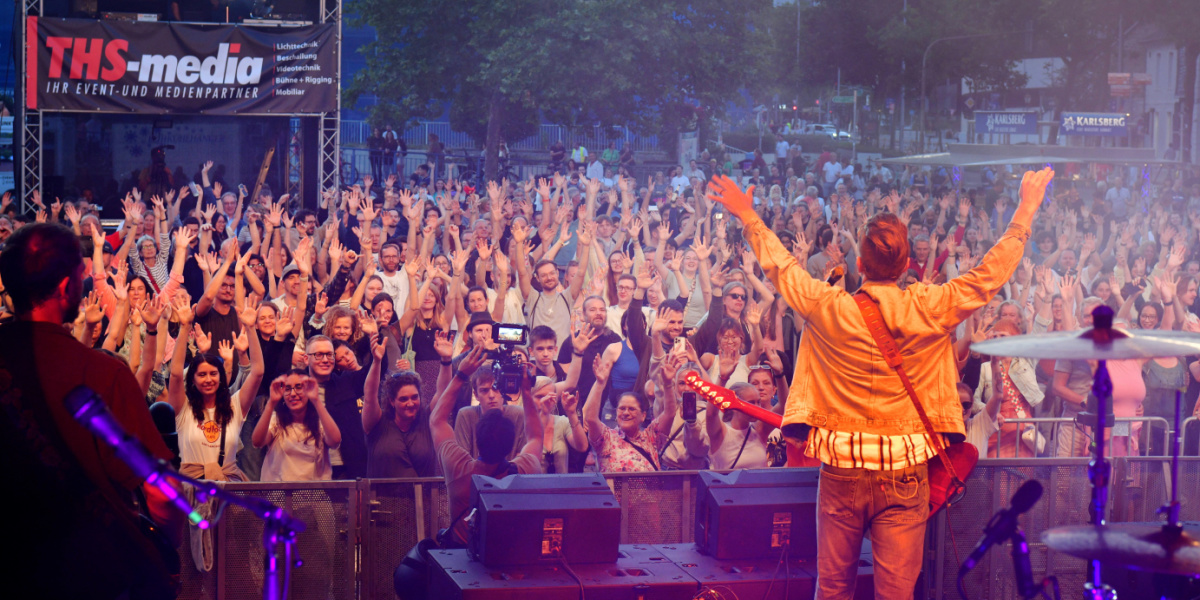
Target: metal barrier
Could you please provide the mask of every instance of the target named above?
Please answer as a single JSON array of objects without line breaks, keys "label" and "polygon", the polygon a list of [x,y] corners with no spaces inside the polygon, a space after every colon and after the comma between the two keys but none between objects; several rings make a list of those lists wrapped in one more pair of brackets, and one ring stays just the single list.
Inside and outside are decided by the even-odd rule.
[{"label": "metal barrier", "polygon": [[[556,141],[562,140],[568,150],[583,145],[591,152],[599,153],[606,149],[610,141],[617,141],[619,149],[630,144],[635,152],[660,150],[657,135],[640,135],[625,127],[605,127],[599,126],[570,128],[557,125],[540,124],[537,133],[521,140],[508,142],[510,150],[545,151]],[[452,131],[449,122],[421,121],[403,132],[403,138],[410,148],[427,146],[429,133],[437,134],[447,148],[476,148],[482,144],[482,140],[477,141],[466,133]],[[365,145],[373,130],[369,122],[342,119],[341,124],[341,140],[343,145]]]},{"label": "metal barrier", "polygon": [[[260,496],[284,506],[310,525],[300,537],[299,551],[306,565],[295,571],[292,599],[367,599],[392,597],[392,571],[415,542],[449,525],[448,500],[442,478],[286,483],[239,483],[226,485],[234,493]],[[991,515],[1007,505],[1013,493],[1026,479],[1037,478],[1046,487],[1042,499],[1020,520],[1029,540],[1035,581],[1049,572],[1058,576],[1067,595],[1081,589],[1086,574],[1085,561],[1050,551],[1040,540],[1043,530],[1063,525],[1087,523],[1090,488],[1086,476],[1088,458],[1059,459],[983,459],[967,480],[967,491],[962,501],[931,521],[926,542],[925,588],[922,598],[952,598],[959,562],[970,550]],[[669,471],[605,475],[621,506],[620,543],[692,543],[696,471]],[[195,570],[187,546],[180,550],[184,563],[184,588],[181,598],[259,598],[263,558],[260,522],[240,508],[230,507],[218,525],[214,571],[203,575]],[[1115,457],[1108,517],[1110,522],[1158,520],[1154,511],[1168,499],[1170,461],[1159,457]],[[976,596],[994,600],[1015,598],[1010,558],[1004,548],[996,547],[966,580]],[[1200,458],[1183,458],[1181,464],[1182,519],[1200,521],[1200,502],[1194,501],[1200,488]]]},{"label": "metal barrier", "polygon": [[[1142,422],[1148,425],[1154,423],[1160,423],[1164,426],[1163,440],[1165,449],[1170,447],[1169,443],[1173,430],[1169,421],[1163,417],[1145,416],[1141,417],[1115,417],[1115,423],[1127,423]],[[1053,418],[1043,417],[1041,418],[1005,418],[1005,424],[1028,424],[1053,423],[1074,424],[1074,418],[1063,417]],[[1000,448],[996,447],[993,454],[993,448],[989,447],[988,452],[989,458],[1007,458],[1000,455]],[[1140,456],[1147,456],[1150,447],[1148,443],[1139,448]],[[1047,451],[1057,442],[1052,436],[1046,436]],[[1014,443],[1012,458],[1018,458],[1019,446]],[[1071,426],[1072,443],[1070,447],[1074,447],[1074,436],[1079,429]],[[1106,444],[1107,455],[1111,456],[1112,444]],[[1146,433],[1139,435],[1148,439],[1150,427],[1145,427]],[[1187,421],[1183,425],[1186,429]],[[1047,457],[1054,457],[1052,453]]]},{"label": "metal barrier", "polygon": [[[245,483],[227,484],[226,489],[235,494],[257,496],[281,506],[306,523],[307,529],[298,536],[297,551],[305,564],[292,572],[292,598],[352,600],[357,597],[359,570],[358,557],[360,522],[358,514],[358,484],[354,481],[331,481],[327,482],[266,483]],[[187,536],[181,550],[183,588],[179,598],[261,599],[264,565],[264,551],[262,545],[262,521],[241,507],[229,506],[218,523],[214,535],[214,562],[212,571],[203,574],[196,570]]]}]

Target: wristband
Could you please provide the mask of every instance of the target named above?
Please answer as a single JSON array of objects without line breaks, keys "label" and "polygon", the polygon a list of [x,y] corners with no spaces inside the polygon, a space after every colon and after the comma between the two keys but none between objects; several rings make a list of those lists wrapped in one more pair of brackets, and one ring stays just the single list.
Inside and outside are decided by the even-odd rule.
[{"label": "wristband", "polygon": [[454,378],[458,379],[464,383],[469,381],[469,377],[465,376],[463,372],[460,370],[454,373]]},{"label": "wristband", "polygon": [[153,328],[155,329],[146,328],[146,335],[151,336],[156,335],[157,333],[157,327]]},{"label": "wristband", "polygon": [[453,360],[441,360],[441,365],[445,366],[449,366],[452,365]]},{"label": "wristband", "polygon": [[584,354],[577,351],[573,348],[572,347],[572,351],[574,356],[582,357],[585,355]]}]

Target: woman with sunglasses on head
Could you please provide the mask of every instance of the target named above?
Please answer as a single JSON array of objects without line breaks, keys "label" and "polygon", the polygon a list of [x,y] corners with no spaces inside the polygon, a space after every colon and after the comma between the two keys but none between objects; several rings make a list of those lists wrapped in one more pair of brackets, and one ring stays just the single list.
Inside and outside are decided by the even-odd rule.
[{"label": "woman with sunglasses on head", "polygon": [[[712,380],[722,386],[727,386],[736,382],[747,382],[749,378],[750,366],[763,351],[763,344],[760,325],[762,310],[756,305],[751,303],[747,312],[746,326],[731,318],[725,317],[717,332],[717,352],[704,352],[699,359]],[[749,353],[742,353],[747,343],[746,334],[748,328],[750,347]]]}]

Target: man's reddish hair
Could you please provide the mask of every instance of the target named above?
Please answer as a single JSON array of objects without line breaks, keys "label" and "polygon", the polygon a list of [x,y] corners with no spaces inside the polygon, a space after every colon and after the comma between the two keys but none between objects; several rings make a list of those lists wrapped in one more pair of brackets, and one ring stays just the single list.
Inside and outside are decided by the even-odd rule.
[{"label": "man's reddish hair", "polygon": [[866,234],[861,241],[859,250],[862,272],[867,280],[882,281],[895,281],[907,270],[909,261],[909,248],[907,227],[893,213],[880,213],[868,221]]}]

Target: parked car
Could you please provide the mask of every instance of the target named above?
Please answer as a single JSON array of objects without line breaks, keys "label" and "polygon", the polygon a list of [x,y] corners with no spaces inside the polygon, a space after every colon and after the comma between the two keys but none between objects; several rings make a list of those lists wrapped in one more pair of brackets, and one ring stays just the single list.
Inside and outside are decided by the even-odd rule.
[{"label": "parked car", "polygon": [[840,136],[837,127],[831,124],[808,124],[804,129],[802,133],[805,135],[824,135],[829,137],[832,139],[836,139]]}]

